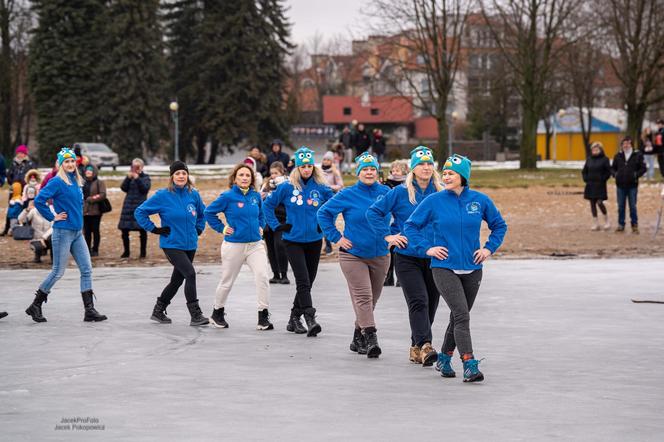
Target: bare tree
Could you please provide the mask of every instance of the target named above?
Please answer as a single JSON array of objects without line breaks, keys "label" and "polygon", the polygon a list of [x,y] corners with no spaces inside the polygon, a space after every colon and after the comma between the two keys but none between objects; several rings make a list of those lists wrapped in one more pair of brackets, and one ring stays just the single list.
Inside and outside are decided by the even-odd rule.
[{"label": "bare tree", "polygon": [[394,75],[391,85],[396,93],[405,97],[414,97],[413,104],[424,113],[434,117],[437,121],[438,133],[437,153],[441,167],[448,154],[447,142],[448,126],[448,106],[457,77],[457,72],[462,61],[461,49],[463,36],[469,15],[475,2],[470,0],[373,0],[371,14],[380,24],[380,31],[392,33],[388,43],[393,45],[395,50],[389,52],[386,62],[392,66]]},{"label": "bare tree", "polygon": [[623,86],[624,100],[627,112],[627,131],[635,140],[639,136],[645,115],[650,107],[664,101],[664,93],[657,88],[662,80],[662,71],[664,67],[664,4],[661,0],[596,0],[600,17],[609,34],[616,60],[612,61],[613,69]]},{"label": "bare tree", "polygon": [[516,77],[515,85],[521,99],[522,117],[521,131],[520,168],[536,168],[536,139],[538,120],[544,116],[547,93],[547,86],[551,84],[551,78],[565,48],[575,40],[576,33],[572,22],[568,19],[580,6],[582,0],[480,0],[482,13],[497,44]]}]

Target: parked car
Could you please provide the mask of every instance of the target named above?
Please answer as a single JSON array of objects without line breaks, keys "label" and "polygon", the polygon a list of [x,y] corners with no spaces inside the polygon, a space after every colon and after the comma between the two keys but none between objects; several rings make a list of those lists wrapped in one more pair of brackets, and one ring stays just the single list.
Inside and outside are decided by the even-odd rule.
[{"label": "parked car", "polygon": [[104,166],[112,166],[114,171],[119,164],[119,155],[113,151],[104,143],[94,143],[80,142],[73,144],[74,149],[80,148],[81,153],[89,158],[92,164],[93,164],[100,169]]}]

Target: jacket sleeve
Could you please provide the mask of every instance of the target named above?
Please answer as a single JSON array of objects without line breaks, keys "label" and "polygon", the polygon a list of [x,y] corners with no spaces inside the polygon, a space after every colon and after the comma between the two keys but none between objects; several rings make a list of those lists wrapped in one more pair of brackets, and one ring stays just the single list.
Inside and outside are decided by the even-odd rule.
[{"label": "jacket sleeve", "polygon": [[585,183],[587,183],[588,179],[588,162],[586,161],[582,170],[582,178]]},{"label": "jacket sleeve", "polygon": [[279,186],[266,197],[262,205],[263,213],[265,219],[267,224],[273,231],[278,227],[280,223],[276,216],[274,212],[276,208],[281,202],[283,198],[284,193],[284,189],[289,188],[289,186],[285,183]]},{"label": "jacket sleeve", "polygon": [[48,221],[54,221],[54,215],[51,210],[47,203],[47,201],[51,199],[60,193],[59,180],[54,180],[52,179],[37,195],[34,201],[35,206],[41,215]]},{"label": "jacket sleeve", "polygon": [[323,190],[322,195],[324,199],[324,202],[326,202],[332,199],[335,195],[335,194],[329,186],[323,186]]},{"label": "jacket sleeve", "polygon": [[227,207],[227,198],[225,197],[225,193],[223,193],[216,199],[205,209],[204,214],[206,220],[209,226],[218,233],[222,233],[225,226],[221,220],[219,219],[218,214],[224,212]]},{"label": "jacket sleeve", "polygon": [[136,180],[138,188],[141,193],[147,194],[149,191],[151,187],[151,178],[146,174],[142,177],[139,176]]},{"label": "jacket sleeve", "polygon": [[149,216],[160,212],[161,204],[161,193],[156,193],[135,209],[134,214],[134,218],[142,229],[151,232],[155,227],[154,223],[150,220]]},{"label": "jacket sleeve", "polygon": [[1,154],[0,157],[0,186],[1,188],[4,184],[6,180],[6,166],[4,158]]},{"label": "jacket sleeve", "polygon": [[127,193],[129,190],[131,179],[130,181],[129,177],[125,177],[120,187],[123,192]]},{"label": "jacket sleeve", "polygon": [[368,209],[365,216],[371,228],[380,238],[384,238],[392,233],[390,228],[387,227],[386,218],[391,215],[395,200],[395,193],[396,188],[394,188],[382,198],[372,204]]},{"label": "jacket sleeve", "polygon": [[205,229],[206,223],[206,219],[204,213],[206,209],[205,205],[202,198],[198,192],[196,192],[197,205],[197,209],[196,229],[202,233]]},{"label": "jacket sleeve", "polygon": [[421,232],[429,223],[432,215],[431,198],[425,198],[418,206],[408,219],[404,225],[404,233],[408,240],[418,252],[424,254],[429,248],[433,247],[432,242]]},{"label": "jacket sleeve", "polygon": [[616,154],[613,159],[612,163],[611,164],[611,173],[614,178],[617,172],[617,168],[618,154]]},{"label": "jacket sleeve", "polygon": [[646,174],[647,170],[647,166],[646,166],[643,154],[639,152],[638,161],[639,163],[637,173],[637,177],[640,177]]},{"label": "jacket sleeve", "polygon": [[263,206],[263,202],[259,195],[258,203],[259,205],[259,211],[258,218],[259,226],[261,229],[265,229],[266,225],[265,215],[264,214],[262,206]]},{"label": "jacket sleeve", "polygon": [[339,214],[344,211],[343,199],[345,198],[345,192],[340,192],[329,200],[318,210],[317,215],[318,223],[324,233],[325,237],[335,244],[342,238],[342,234],[337,230],[335,222]]},{"label": "jacket sleeve", "polygon": [[507,226],[500,213],[491,199],[487,197],[484,210],[483,217],[487,224],[491,232],[489,237],[484,247],[491,251],[492,255],[499,248],[503,241],[507,230]]},{"label": "jacket sleeve", "polygon": [[611,178],[612,174],[610,159],[606,158],[603,164],[603,172],[602,179],[605,183],[607,181]]}]

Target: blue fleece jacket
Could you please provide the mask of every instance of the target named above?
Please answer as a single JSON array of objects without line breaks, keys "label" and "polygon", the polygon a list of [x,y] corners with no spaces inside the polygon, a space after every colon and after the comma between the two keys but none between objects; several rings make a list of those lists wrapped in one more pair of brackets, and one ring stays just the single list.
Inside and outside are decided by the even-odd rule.
[{"label": "blue fleece jacket", "polygon": [[[318,222],[329,240],[336,243],[341,239],[342,235],[336,228],[335,222],[339,214],[343,214],[344,224],[344,237],[351,241],[352,248],[345,251],[361,258],[369,259],[385,255],[389,253],[387,242],[383,239],[384,235],[376,234],[369,225],[366,218],[367,209],[378,200],[383,198],[390,191],[389,187],[378,183],[368,186],[359,181],[354,185],[342,190],[323,206],[318,214]],[[379,225],[378,230],[389,231],[389,219],[385,217],[377,221]]]},{"label": "blue fleece jacket", "polygon": [[323,204],[333,197],[333,191],[326,185],[315,182],[312,177],[305,183],[301,181],[302,192],[298,190],[290,183],[283,183],[267,196],[263,203],[263,210],[267,223],[274,231],[280,224],[275,214],[275,208],[280,204],[284,205],[286,212],[286,219],[285,224],[289,224],[293,227],[289,233],[284,231],[282,238],[288,241],[302,243],[314,242],[322,239],[322,232],[318,226],[317,213]]},{"label": "blue fleece jacket", "polygon": [[442,260],[431,257],[431,267],[455,270],[475,270],[483,267],[474,263],[473,253],[480,248],[480,231],[482,220],[486,221],[491,232],[484,247],[494,253],[502,243],[507,230],[507,226],[501,215],[489,197],[482,193],[470,189],[466,187],[458,197],[453,191],[442,190],[424,199],[405,223],[405,234],[419,253],[425,253],[430,247],[441,246],[448,248],[448,259]]},{"label": "blue fleece jacket", "polygon": [[142,229],[152,232],[155,226],[148,216],[158,214],[160,218],[161,227],[170,227],[170,235],[160,235],[160,246],[163,250],[168,248],[188,251],[197,249],[198,237],[205,227],[204,204],[198,192],[194,189],[190,189],[175,187],[173,191],[166,189],[161,189],[135,209],[134,217]]},{"label": "blue fleece jacket", "polygon": [[224,213],[228,225],[234,229],[234,234],[224,236],[224,241],[235,243],[244,243],[260,241],[261,237],[259,229],[265,227],[265,221],[262,209],[262,200],[260,194],[253,189],[249,189],[245,195],[236,184],[230,190],[223,193],[204,210],[205,218],[208,224],[217,232],[222,233],[225,226],[218,216],[219,213]]},{"label": "blue fleece jacket", "polygon": [[[366,212],[366,217],[370,226],[379,237],[383,238],[388,235],[400,233],[405,236],[404,231],[404,224],[416,208],[422,201],[426,197],[437,192],[434,184],[430,181],[428,187],[423,191],[416,183],[414,184],[415,192],[416,204],[412,204],[409,199],[408,190],[404,183],[395,187],[384,197],[375,202]],[[427,253],[422,253],[415,248],[413,244],[409,241],[407,247],[403,249],[399,248],[395,248],[396,253],[419,258],[428,258]],[[384,226],[384,220],[391,215],[393,219],[391,227],[387,230]]]},{"label": "blue fleece jacket", "polygon": [[47,203],[48,200],[52,200],[55,213],[67,212],[67,219],[54,222],[53,228],[63,229],[77,231],[81,230],[83,226],[83,193],[81,187],[78,186],[75,173],[68,174],[71,184],[69,185],[58,176],[53,177],[44,188],[40,190],[35,199],[35,206],[41,215],[48,221],[54,221],[54,214]]}]

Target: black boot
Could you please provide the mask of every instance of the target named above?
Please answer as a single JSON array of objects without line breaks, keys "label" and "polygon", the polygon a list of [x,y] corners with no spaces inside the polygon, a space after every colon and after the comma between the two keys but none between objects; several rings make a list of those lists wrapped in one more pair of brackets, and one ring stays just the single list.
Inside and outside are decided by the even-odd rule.
[{"label": "black boot", "polygon": [[269,313],[267,309],[262,309],[264,310],[258,311],[258,323],[256,329],[259,330],[271,330],[275,327],[273,325],[269,320]]},{"label": "black boot", "polygon": [[280,284],[290,284],[290,281],[287,276],[287,273],[283,273],[280,275],[282,275],[278,282]]},{"label": "black boot", "polygon": [[316,321],[315,315],[316,309],[312,307],[305,309],[304,314],[305,321],[307,325],[308,330],[307,335],[309,337],[315,337],[319,333],[320,333],[322,329],[320,325]]},{"label": "black boot", "polygon": [[0,312],[0,318],[4,318],[4,317],[8,316],[8,313],[6,312]]},{"label": "black boot", "polygon": [[359,354],[366,354],[367,352],[366,342],[359,328],[355,328],[353,338],[349,347],[351,352],[356,352]]},{"label": "black boot", "polygon": [[187,307],[190,313],[191,317],[190,326],[201,326],[209,324],[209,319],[203,316],[199,304],[198,300],[191,302],[187,303]]},{"label": "black boot", "polygon": [[171,319],[167,317],[166,313],[166,308],[169,304],[169,302],[164,301],[159,297],[158,297],[152,313],[151,320],[164,324],[168,324],[173,323]]},{"label": "black boot", "polygon": [[280,283],[281,278],[275,273],[272,278],[269,279],[269,283],[272,284],[276,284]]},{"label": "black boot", "polygon": [[286,328],[288,332],[293,332],[297,334],[303,334],[307,332],[306,328],[302,325],[301,318],[302,312],[297,309],[292,309],[289,321]]},{"label": "black boot", "polygon": [[223,307],[219,309],[213,309],[213,312],[210,318],[210,321],[215,328],[228,328],[229,326],[224,318],[225,312]]},{"label": "black boot", "polygon": [[393,274],[389,274],[385,279],[383,285],[384,286],[393,286],[395,285],[394,278]]},{"label": "black boot", "polygon": [[47,294],[39,289],[38,289],[32,304],[25,310],[26,314],[32,317],[35,322],[46,322],[47,320],[42,314],[42,308],[41,310],[42,303],[47,302]]},{"label": "black boot", "polygon": [[102,315],[94,309],[93,296],[93,290],[89,290],[82,293],[82,297],[85,310],[84,321],[87,322],[98,322],[106,320],[108,316]]},{"label": "black boot", "polygon": [[367,350],[367,358],[378,358],[382,351],[378,344],[376,329],[373,327],[368,327],[363,330],[363,334],[366,342]]}]

